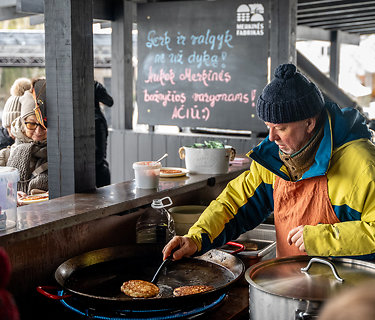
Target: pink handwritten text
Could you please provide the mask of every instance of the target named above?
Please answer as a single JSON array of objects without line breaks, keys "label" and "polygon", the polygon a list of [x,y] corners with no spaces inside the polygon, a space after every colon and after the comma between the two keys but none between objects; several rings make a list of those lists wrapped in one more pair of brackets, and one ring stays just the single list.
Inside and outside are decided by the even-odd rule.
[{"label": "pink handwritten text", "polygon": [[231,76],[229,72],[224,72],[224,70],[217,72],[210,70],[207,71],[206,69],[202,70],[202,72],[192,73],[192,72],[191,68],[186,68],[184,73],[179,74],[179,80],[183,81],[194,82],[200,82],[204,84],[204,86],[208,87],[209,86],[209,82],[223,82],[227,83],[231,81]]},{"label": "pink handwritten text", "polygon": [[170,82],[172,85],[176,85],[175,84],[174,80],[175,76],[173,69],[171,69],[166,73],[165,74],[164,69],[161,68],[158,73],[154,73],[152,69],[152,66],[150,66],[148,75],[148,79],[143,82],[148,83],[152,83],[156,82],[162,84],[160,85],[165,86],[166,84],[166,82]]},{"label": "pink handwritten text", "polygon": [[185,93],[178,93],[174,90],[172,91],[168,90],[167,93],[161,93],[157,90],[153,93],[149,93],[147,89],[145,89],[144,91],[143,89],[144,97],[144,101],[146,102],[150,102],[152,101],[157,103],[161,103],[165,107],[167,106],[168,102],[179,103],[185,103],[186,99]]},{"label": "pink handwritten text", "polygon": [[175,106],[172,114],[171,119],[194,119],[198,120],[202,119],[206,121],[209,119],[210,115],[210,111],[208,107],[204,107],[201,111],[196,104],[192,107],[186,109],[184,105],[182,105],[179,107]]},{"label": "pink handwritten text", "polygon": [[220,101],[229,102],[240,102],[245,104],[249,102],[249,97],[248,93],[221,93],[217,94],[199,93],[195,93],[191,96],[195,103],[196,102],[202,102],[209,103],[210,107],[214,107],[216,103]]}]

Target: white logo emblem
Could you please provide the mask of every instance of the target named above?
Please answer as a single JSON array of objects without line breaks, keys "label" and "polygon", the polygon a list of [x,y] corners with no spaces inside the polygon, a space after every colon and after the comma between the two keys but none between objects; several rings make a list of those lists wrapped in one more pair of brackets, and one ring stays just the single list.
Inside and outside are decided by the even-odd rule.
[{"label": "white logo emblem", "polygon": [[237,9],[237,17],[236,36],[264,36],[264,9],[263,5],[259,3],[254,4],[241,4]]}]

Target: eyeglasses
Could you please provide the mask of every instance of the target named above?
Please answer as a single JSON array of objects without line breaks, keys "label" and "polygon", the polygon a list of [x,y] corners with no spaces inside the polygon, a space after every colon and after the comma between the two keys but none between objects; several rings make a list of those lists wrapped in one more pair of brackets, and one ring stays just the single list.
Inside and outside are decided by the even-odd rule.
[{"label": "eyeglasses", "polygon": [[38,127],[36,126],[40,126],[41,129],[45,130],[41,124],[40,123],[32,122],[25,122],[26,128],[30,130],[34,130]]}]

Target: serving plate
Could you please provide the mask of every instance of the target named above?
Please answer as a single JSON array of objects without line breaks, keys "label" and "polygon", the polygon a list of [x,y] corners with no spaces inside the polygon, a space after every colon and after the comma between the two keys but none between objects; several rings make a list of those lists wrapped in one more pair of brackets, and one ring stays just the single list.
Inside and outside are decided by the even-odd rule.
[{"label": "serving plate", "polygon": [[164,178],[177,177],[185,176],[188,172],[188,170],[184,168],[172,167],[162,167],[160,170],[160,177]]},{"label": "serving plate", "polygon": [[19,200],[20,203],[25,204],[37,203],[39,202],[48,201],[49,199],[49,194],[47,193],[40,193],[42,194],[29,195],[24,197],[20,199]]}]

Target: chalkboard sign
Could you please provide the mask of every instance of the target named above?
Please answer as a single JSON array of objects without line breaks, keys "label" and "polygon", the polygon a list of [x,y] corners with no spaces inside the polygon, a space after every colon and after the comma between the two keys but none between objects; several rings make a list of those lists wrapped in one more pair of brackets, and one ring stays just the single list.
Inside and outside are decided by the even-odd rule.
[{"label": "chalkboard sign", "polygon": [[249,4],[236,0],[230,1],[192,1],[166,2],[139,4],[137,8],[138,40],[137,48],[138,53],[137,101],[139,117],[138,122],[154,125],[160,124],[175,125],[182,127],[199,127],[240,130],[250,130],[256,132],[265,131],[265,126],[257,117],[255,107],[256,100],[267,82],[267,63],[269,48],[269,14],[268,1],[264,0]]}]

